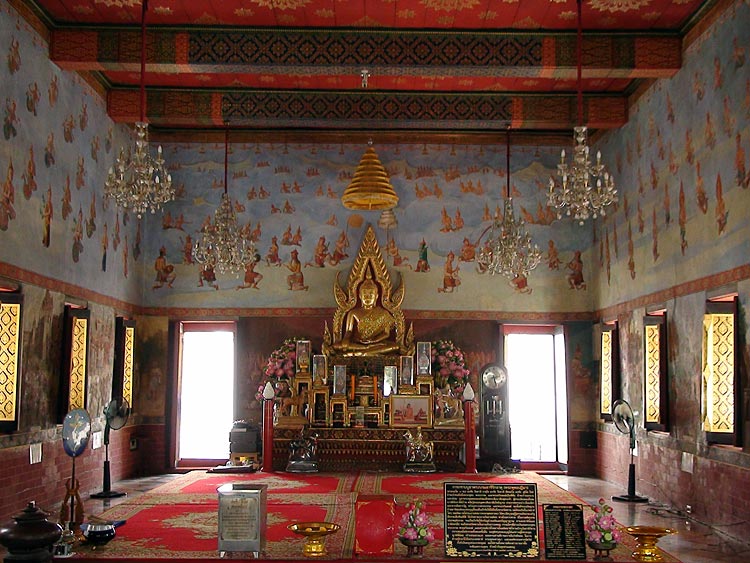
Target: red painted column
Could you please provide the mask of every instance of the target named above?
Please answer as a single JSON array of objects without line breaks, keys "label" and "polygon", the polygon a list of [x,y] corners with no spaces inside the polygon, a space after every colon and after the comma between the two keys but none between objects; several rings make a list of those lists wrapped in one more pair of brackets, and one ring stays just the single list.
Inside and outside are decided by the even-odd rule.
[{"label": "red painted column", "polygon": [[264,389],[263,394],[263,416],[262,439],[262,462],[261,471],[271,473],[273,473],[273,412],[275,392],[269,381]]},{"label": "red painted column", "polygon": [[475,415],[474,410],[474,393],[470,384],[467,384],[463,394],[463,404],[465,428],[465,473],[477,473],[476,464],[476,455],[475,451],[476,447]]}]

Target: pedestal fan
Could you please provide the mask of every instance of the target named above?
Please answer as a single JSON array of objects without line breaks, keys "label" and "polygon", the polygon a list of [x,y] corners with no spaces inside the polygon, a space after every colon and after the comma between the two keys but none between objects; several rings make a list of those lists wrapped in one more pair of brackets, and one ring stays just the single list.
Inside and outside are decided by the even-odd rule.
[{"label": "pedestal fan", "polygon": [[110,464],[108,450],[110,439],[110,430],[120,430],[126,423],[128,419],[130,410],[127,400],[123,399],[112,399],[104,410],[105,420],[104,439],[105,451],[105,458],[103,472],[103,491],[91,495],[91,498],[113,498],[125,496],[125,492],[111,491]]},{"label": "pedestal fan", "polygon": [[61,506],[60,521],[68,531],[73,533],[76,537],[80,537],[81,532],[80,527],[83,522],[84,515],[83,504],[79,492],[79,482],[76,476],[76,458],[84,452],[88,443],[91,427],[91,421],[87,412],[83,409],[74,409],[67,413],[63,421],[62,430],[62,443],[65,453],[72,458],[72,470],[71,477],[66,482],[66,496]]},{"label": "pedestal fan", "polygon": [[648,498],[636,495],[635,482],[636,484],[634,457],[634,452],[636,445],[636,436],[634,414],[632,409],[628,402],[623,400],[616,400],[613,406],[613,421],[617,429],[624,434],[629,434],[630,444],[630,461],[628,475],[628,490],[627,495],[619,495],[611,497],[616,501],[641,503],[648,502]]}]

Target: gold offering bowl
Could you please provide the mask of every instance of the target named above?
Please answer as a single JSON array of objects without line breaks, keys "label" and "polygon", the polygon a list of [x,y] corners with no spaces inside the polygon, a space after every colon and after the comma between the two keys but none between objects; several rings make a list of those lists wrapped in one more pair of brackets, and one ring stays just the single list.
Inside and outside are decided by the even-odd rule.
[{"label": "gold offering bowl", "polygon": [[327,555],[324,542],[325,535],[326,536],[340,530],[340,525],[329,522],[300,522],[288,526],[288,529],[306,538],[303,550],[303,555],[307,557],[322,557]]},{"label": "gold offering bowl", "polygon": [[626,531],[636,539],[636,547],[632,554],[633,558],[638,561],[645,562],[661,562],[663,559],[660,550],[656,545],[658,540],[665,535],[676,533],[676,530],[666,528],[651,526],[632,526],[626,528]]}]

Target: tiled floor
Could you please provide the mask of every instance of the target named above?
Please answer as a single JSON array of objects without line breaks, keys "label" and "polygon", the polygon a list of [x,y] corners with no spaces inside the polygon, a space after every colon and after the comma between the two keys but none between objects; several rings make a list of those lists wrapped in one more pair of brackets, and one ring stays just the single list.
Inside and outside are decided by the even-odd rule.
[{"label": "tiled floor", "polygon": [[[644,503],[627,503],[611,502],[616,519],[625,526],[636,525],[653,525],[675,529],[678,533],[662,538],[658,545],[685,563],[711,563],[715,562],[738,563],[750,563],[750,543],[744,543],[697,521],[673,512],[668,508],[654,502]],[[579,497],[588,504],[595,505],[601,497],[609,499],[614,495],[621,495],[626,492],[621,486],[596,479],[561,475],[548,475],[550,480]],[[127,493],[131,497],[147,491],[176,477],[176,474],[166,475],[121,481],[113,485],[112,489]],[[88,514],[98,514],[129,497],[120,497],[112,499],[90,499],[85,502]]]}]

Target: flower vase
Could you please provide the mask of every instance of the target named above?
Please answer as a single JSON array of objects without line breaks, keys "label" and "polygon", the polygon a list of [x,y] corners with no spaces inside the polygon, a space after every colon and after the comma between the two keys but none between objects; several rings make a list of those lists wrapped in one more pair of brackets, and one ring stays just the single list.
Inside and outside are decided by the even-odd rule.
[{"label": "flower vase", "polygon": [[425,546],[429,543],[427,539],[423,538],[414,539],[410,539],[403,537],[399,537],[400,542],[407,547],[407,557],[418,556],[423,555],[423,550]]},{"label": "flower vase", "polygon": [[609,555],[610,551],[616,548],[617,544],[616,542],[599,542],[587,541],[587,545],[594,551],[594,560],[597,561],[614,561]]}]

